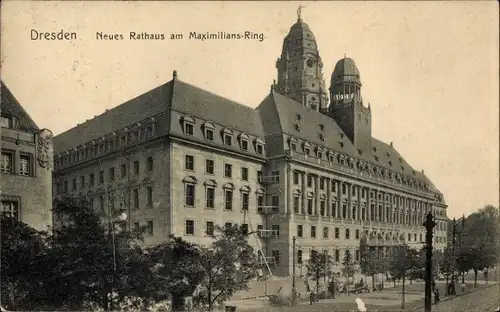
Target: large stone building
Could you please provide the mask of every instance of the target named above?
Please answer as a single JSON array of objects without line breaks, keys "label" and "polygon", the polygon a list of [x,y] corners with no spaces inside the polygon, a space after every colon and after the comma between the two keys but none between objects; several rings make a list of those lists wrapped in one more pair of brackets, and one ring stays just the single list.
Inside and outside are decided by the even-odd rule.
[{"label": "large stone building", "polygon": [[312,250],[328,251],[339,268],[346,252],[358,260],[360,240],[365,237],[369,245],[381,248],[401,245],[422,246],[424,230],[422,224],[427,211],[433,211],[436,217],[435,244],[440,249],[446,244],[446,205],[441,194],[423,173],[413,169],[396,150],[394,146],[374,139],[371,134],[371,108],[363,104],[360,75],[353,60],[348,58],[341,59],[334,68],[328,95],[322,75],[322,63],[314,36],[307,25],[299,18],[285,38],[281,57],[277,60],[278,77],[270,92],[256,109],[233,102],[181,81],[174,70],[172,80],[55,137],[56,167],[54,179],[56,193],[89,197],[99,209],[107,210],[110,206],[127,211],[130,226],[147,225],[149,229],[145,244],[157,244],[173,234],[198,243],[206,243],[215,224],[241,224],[260,235],[252,235],[250,242],[266,256],[274,275],[288,275],[292,270],[292,236],[297,238],[297,270],[301,269]]},{"label": "large stone building", "polygon": [[52,148],[52,133],[46,129],[40,130],[2,81],[1,86],[0,135],[1,139],[0,184],[1,196],[1,210],[2,214],[8,215],[26,223],[39,230],[48,230],[52,223],[52,163],[53,159]]}]

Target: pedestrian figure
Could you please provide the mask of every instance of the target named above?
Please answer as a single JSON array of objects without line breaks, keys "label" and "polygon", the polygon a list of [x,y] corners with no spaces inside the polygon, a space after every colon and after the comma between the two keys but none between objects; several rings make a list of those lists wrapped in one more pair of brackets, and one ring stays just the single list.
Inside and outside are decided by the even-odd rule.
[{"label": "pedestrian figure", "polygon": [[435,291],[435,304],[437,304],[440,300],[439,290],[437,288]]},{"label": "pedestrian figure", "polygon": [[465,292],[465,287],[466,287],[465,283],[461,283],[462,294],[463,293]]},{"label": "pedestrian figure", "polygon": [[431,284],[432,286],[432,292],[435,292],[436,287],[436,283],[435,280],[432,280]]},{"label": "pedestrian figure", "polygon": [[312,305],[315,298],[314,299],[315,295],[313,291],[311,291],[310,294],[309,298],[310,302],[310,305]]}]

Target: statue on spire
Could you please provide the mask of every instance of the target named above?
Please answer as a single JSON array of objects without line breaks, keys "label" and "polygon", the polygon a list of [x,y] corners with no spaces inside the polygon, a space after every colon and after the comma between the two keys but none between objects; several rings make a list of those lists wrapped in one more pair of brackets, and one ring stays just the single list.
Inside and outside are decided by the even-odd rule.
[{"label": "statue on spire", "polygon": [[300,4],[297,10],[297,14],[298,20],[302,20],[301,15],[302,8],[305,8],[305,6],[301,5]]}]

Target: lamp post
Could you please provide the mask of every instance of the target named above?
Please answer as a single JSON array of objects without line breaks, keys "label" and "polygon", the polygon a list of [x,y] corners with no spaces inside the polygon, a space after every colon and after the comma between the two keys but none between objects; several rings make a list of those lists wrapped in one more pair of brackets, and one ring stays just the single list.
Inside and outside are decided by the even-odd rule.
[{"label": "lamp post", "polygon": [[423,225],[426,229],[426,259],[425,282],[425,312],[431,312],[432,306],[432,288],[431,284],[432,278],[432,248],[433,230],[436,224],[433,217],[432,212],[429,212],[426,217],[426,221]]},{"label": "lamp post", "polygon": [[214,254],[214,253],[213,249],[209,249],[207,252],[208,259],[207,260],[209,265],[207,266],[209,267],[208,274],[208,286],[207,288],[208,296],[209,312],[213,311],[212,310],[212,258]]},{"label": "lamp post", "polygon": [[293,248],[292,255],[292,305],[296,305],[296,279],[295,281],[296,276],[295,272],[296,268],[296,238],[297,237],[293,236],[292,241],[292,250]]}]

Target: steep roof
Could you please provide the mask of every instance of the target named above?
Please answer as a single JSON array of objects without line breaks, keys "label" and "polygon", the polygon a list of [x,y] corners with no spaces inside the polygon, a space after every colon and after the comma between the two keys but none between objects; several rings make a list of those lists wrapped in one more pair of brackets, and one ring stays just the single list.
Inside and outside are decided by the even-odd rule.
[{"label": "steep roof", "polygon": [[264,133],[263,127],[258,113],[252,108],[248,106],[240,104],[179,80],[175,80],[171,109],[173,110],[228,127],[237,130],[258,136],[263,137]]},{"label": "steep roof", "polygon": [[[280,128],[283,133],[301,140],[306,141],[316,146],[320,145],[328,149],[332,150],[388,168],[395,172],[411,176],[422,181],[429,181],[429,187],[435,189],[426,176],[415,170],[410,165],[393,146],[372,138],[372,146],[370,150],[365,149],[360,152],[348,138],[333,118],[323,114],[307,108],[299,103],[273,91],[272,94],[265,99],[257,109],[267,112],[272,112],[273,108],[276,110]],[[261,114],[264,123],[272,123],[276,117],[271,114]],[[295,129],[299,114],[301,119],[300,126],[300,132]],[[324,140],[319,139],[322,132]],[[324,127],[322,131],[320,127]]]},{"label": "steep roof", "polygon": [[99,138],[105,135],[171,109],[181,113],[233,128],[251,134],[263,137],[264,133],[258,112],[248,106],[242,105],[181,81],[177,78],[174,79],[99,115],[67,131],[56,136],[54,140],[54,150],[59,153]]},{"label": "steep roof", "polygon": [[0,93],[1,97],[0,105],[0,112],[3,114],[13,116],[17,118],[17,125],[18,129],[23,131],[30,132],[35,132],[40,131],[38,127],[14,96],[2,80],[1,85]]},{"label": "steep roof", "polygon": [[168,109],[168,103],[170,102],[172,90],[172,81],[153,89],[105,112],[54,137],[54,149],[57,153],[62,152],[96,139],[124,127],[158,114]]}]

